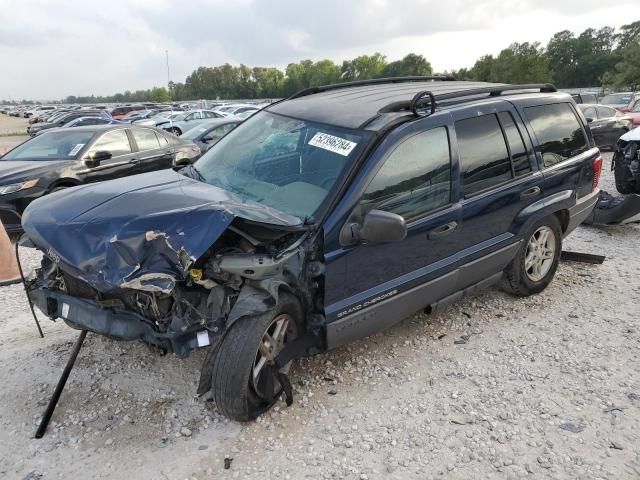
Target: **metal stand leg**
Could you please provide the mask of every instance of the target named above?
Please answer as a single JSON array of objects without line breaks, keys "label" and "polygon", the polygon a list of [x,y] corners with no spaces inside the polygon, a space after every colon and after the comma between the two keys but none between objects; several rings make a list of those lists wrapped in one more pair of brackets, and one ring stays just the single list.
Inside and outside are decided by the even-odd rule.
[{"label": "metal stand leg", "polygon": [[39,439],[43,437],[66,383],[78,355],[80,349],[85,339],[87,332],[86,330],[82,330],[74,345],[71,355],[65,367],[57,385],[46,409],[37,430],[34,438]]}]

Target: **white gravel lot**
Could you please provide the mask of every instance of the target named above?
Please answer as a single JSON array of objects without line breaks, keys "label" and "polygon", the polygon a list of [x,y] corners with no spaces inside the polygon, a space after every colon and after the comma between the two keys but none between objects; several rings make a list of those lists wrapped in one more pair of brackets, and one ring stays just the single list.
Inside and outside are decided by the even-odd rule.
[{"label": "white gravel lot", "polygon": [[[469,478],[640,479],[640,284],[638,251],[639,225],[605,228],[581,227],[565,242],[565,249],[608,255],[602,266],[563,262],[552,285],[540,295],[520,300],[493,288],[432,315],[417,315],[386,332],[338,350],[299,362],[292,373],[296,402],[288,409],[283,402],[252,424],[236,424],[218,414],[214,404],[194,398],[203,350],[185,360],[164,356],[140,343],[120,343],[89,334],[44,439],[33,440],[34,431],[78,332],[43,318],[44,339],[38,338],[21,286],[0,287],[0,385],[0,479],[98,478],[161,479],[298,479],[307,478],[382,479]],[[611,187],[611,174],[606,167],[604,183]],[[24,261],[34,263],[35,257],[25,250]]]}]

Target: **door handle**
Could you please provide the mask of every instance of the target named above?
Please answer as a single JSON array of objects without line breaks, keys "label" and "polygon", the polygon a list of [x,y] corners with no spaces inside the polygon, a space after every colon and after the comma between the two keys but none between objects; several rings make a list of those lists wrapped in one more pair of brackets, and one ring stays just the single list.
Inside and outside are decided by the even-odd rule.
[{"label": "door handle", "polygon": [[140,160],[135,158],[132,159],[128,162],[134,164],[140,163],[139,162]]},{"label": "door handle", "polygon": [[530,197],[537,196],[541,191],[540,187],[536,186],[535,186],[521,192],[520,197],[521,198],[525,198]]},{"label": "door handle", "polygon": [[592,130],[598,129],[602,128],[602,125],[591,125],[590,128]]},{"label": "door handle", "polygon": [[443,237],[452,233],[457,229],[458,224],[454,221],[446,224],[438,227],[430,231],[427,236],[428,239],[434,239],[438,238]]}]

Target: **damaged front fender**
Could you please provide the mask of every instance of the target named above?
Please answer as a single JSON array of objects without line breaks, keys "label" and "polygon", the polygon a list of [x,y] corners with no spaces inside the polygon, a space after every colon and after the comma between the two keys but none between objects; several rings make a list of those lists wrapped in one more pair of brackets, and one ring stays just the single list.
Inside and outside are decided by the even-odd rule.
[{"label": "damaged front fender", "polygon": [[44,199],[36,201],[26,210],[23,219],[23,228],[30,239],[65,271],[101,292],[124,288],[168,294],[175,288],[176,282],[185,280],[189,267],[206,252],[237,218],[289,228],[301,227],[302,220],[257,203],[243,202],[237,197],[221,189],[184,176],[171,169],[68,190],[51,201]]}]

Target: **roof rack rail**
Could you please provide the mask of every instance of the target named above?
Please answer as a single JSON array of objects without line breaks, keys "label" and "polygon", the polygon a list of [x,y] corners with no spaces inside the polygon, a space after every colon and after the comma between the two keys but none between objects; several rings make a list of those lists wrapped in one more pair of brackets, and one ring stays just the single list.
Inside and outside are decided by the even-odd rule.
[{"label": "roof rack rail", "polygon": [[495,85],[439,94],[435,94],[426,90],[418,93],[410,100],[398,102],[394,102],[380,109],[380,113],[404,110],[408,109],[413,112],[415,116],[427,116],[433,114],[437,106],[438,101],[458,99],[466,97],[488,94],[489,97],[496,97],[500,96],[505,92],[509,92],[525,90],[537,90],[542,93],[550,93],[557,92],[557,88],[553,84],[545,83],[546,84]]},{"label": "roof rack rail", "polygon": [[310,87],[297,92],[286,99],[289,100],[327,91],[345,88],[382,84],[399,83],[425,81],[455,81],[456,79],[452,76],[405,76],[401,77],[397,77],[379,78],[366,80],[362,80],[319,86]]}]

